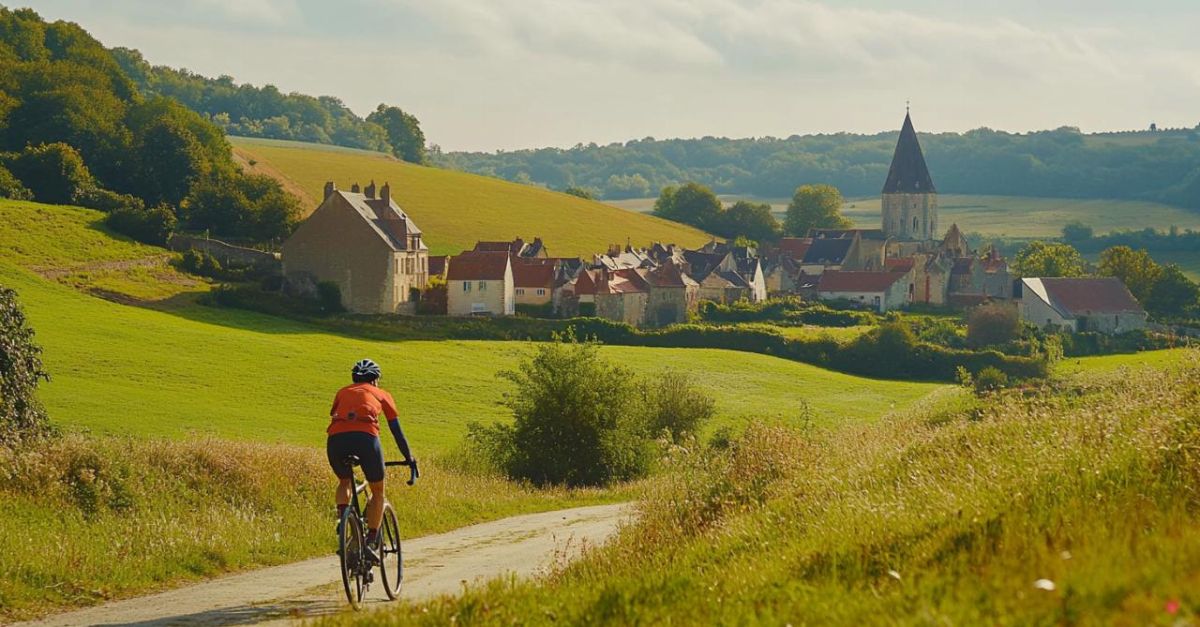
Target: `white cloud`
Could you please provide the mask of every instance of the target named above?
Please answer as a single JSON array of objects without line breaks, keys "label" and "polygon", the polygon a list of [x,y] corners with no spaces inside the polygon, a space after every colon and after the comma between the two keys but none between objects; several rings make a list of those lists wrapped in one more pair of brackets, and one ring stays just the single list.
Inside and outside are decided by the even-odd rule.
[{"label": "white cloud", "polygon": [[296,0],[186,0],[185,4],[190,4],[194,10],[203,12],[214,11],[220,14],[224,18],[232,20],[247,20],[275,26],[282,25],[294,20],[300,13]]}]

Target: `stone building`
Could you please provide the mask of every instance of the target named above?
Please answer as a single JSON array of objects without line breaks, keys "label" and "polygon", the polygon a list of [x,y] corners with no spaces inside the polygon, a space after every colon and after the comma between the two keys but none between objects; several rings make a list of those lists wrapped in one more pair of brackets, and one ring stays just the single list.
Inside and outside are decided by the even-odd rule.
[{"label": "stone building", "polygon": [[344,306],[354,313],[415,313],[415,305],[428,280],[428,251],[419,228],[391,198],[389,184],[382,185],[377,196],[374,181],[362,191],[356,183],[349,192],[336,189],[332,181],[325,184],[323,202],[282,245],[283,274],[291,280],[329,281],[338,285]]},{"label": "stone building", "polygon": [[1022,320],[1043,328],[1073,331],[1092,331],[1111,334],[1144,329],[1147,325],[1147,314],[1119,279],[1108,277],[1094,278],[1025,278],[1018,283],[1017,306]]},{"label": "stone building", "polygon": [[[906,114],[887,178],[882,190],[882,230],[884,237],[899,242],[931,242],[938,236],[938,202],[937,193],[928,169],[910,115]],[[918,246],[913,246],[911,252],[916,252]]]},{"label": "stone building", "polygon": [[449,259],[447,267],[447,292],[448,314],[453,316],[484,315],[504,316],[514,314],[516,301],[512,264],[508,252],[483,252],[469,251]]}]

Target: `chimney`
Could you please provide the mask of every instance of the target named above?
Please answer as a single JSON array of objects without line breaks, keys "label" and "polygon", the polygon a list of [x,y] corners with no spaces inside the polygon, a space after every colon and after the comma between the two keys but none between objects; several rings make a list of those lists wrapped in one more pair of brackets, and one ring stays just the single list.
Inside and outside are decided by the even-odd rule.
[{"label": "chimney", "polygon": [[328,199],[337,190],[333,181],[329,181],[325,183],[324,192],[324,199]]},{"label": "chimney", "polygon": [[364,190],[364,195],[369,199],[375,199],[375,194],[376,189],[373,179]]},{"label": "chimney", "polygon": [[357,182],[353,184],[352,183],[351,192],[354,193],[360,193],[361,191],[359,184]]},{"label": "chimney", "polygon": [[386,182],[380,189],[380,198],[385,205],[390,205],[390,185]]}]

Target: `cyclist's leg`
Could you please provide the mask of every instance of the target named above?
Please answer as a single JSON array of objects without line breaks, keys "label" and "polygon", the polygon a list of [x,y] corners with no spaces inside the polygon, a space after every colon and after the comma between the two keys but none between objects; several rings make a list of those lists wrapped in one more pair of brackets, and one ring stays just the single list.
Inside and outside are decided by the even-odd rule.
[{"label": "cyclist's leg", "polygon": [[384,490],[385,468],[381,444],[379,437],[370,437],[362,443],[363,450],[360,455],[361,465],[371,491],[371,497],[367,505],[366,512],[368,535],[373,541],[377,536],[382,518],[384,499]]},{"label": "cyclist's leg", "polygon": [[369,529],[373,533],[377,533],[382,521],[383,511],[383,506],[385,502],[384,489],[385,482],[381,480],[377,482],[369,482],[371,497],[367,507],[367,520]]},{"label": "cyclist's leg", "polygon": [[346,434],[337,434],[327,437],[327,458],[331,468],[338,479],[338,485],[335,492],[335,502],[337,506],[339,518],[343,509],[351,502],[353,480],[352,469],[346,462],[346,457],[353,452],[348,445]]}]

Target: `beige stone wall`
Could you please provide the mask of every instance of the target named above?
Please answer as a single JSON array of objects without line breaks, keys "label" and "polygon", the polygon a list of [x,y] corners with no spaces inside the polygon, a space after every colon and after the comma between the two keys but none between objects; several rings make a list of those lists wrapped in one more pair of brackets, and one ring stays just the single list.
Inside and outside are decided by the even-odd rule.
[{"label": "beige stone wall", "polygon": [[454,280],[448,282],[448,314],[452,316],[462,316],[483,314],[500,315],[510,315],[514,314],[515,298],[510,269],[505,280],[468,281]]},{"label": "beige stone wall", "polygon": [[[515,300],[516,304],[527,305],[543,305],[551,302],[553,295],[553,290],[549,288],[541,288],[527,287],[525,288],[515,288]],[[544,293],[538,294],[539,289]]]},{"label": "beige stone wall", "polygon": [[669,324],[686,322],[689,307],[687,291],[685,287],[652,287],[647,302],[646,324],[657,326],[664,326]]},{"label": "beige stone wall", "polygon": [[354,313],[394,313],[398,308],[391,285],[393,251],[340,195],[333,195],[310,216],[282,246],[283,268],[285,276],[301,273],[311,274],[319,281],[330,281],[336,283],[341,291],[344,306]]},{"label": "beige stone wall", "polygon": [[623,322],[636,326],[642,325],[645,320],[648,298],[648,293],[625,293],[623,294],[596,294],[595,299],[596,316],[611,320]]},{"label": "beige stone wall", "polygon": [[910,193],[882,194],[882,226],[885,236],[903,240],[926,241],[936,239],[938,231],[938,205],[937,194],[931,193],[914,194]]}]

